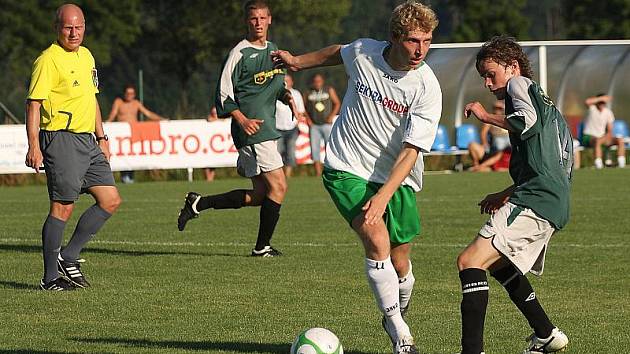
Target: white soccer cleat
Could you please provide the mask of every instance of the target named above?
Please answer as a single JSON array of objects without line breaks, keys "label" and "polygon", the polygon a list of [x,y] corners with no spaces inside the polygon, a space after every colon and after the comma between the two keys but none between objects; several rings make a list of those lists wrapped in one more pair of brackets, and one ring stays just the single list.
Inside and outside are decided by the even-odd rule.
[{"label": "white soccer cleat", "polygon": [[569,341],[567,336],[561,331],[557,327],[552,330],[551,335],[547,338],[539,338],[534,334],[527,338],[529,342],[527,349],[524,350],[523,354],[529,354],[552,353],[566,350]]},{"label": "white soccer cleat", "polygon": [[415,344],[413,337],[409,336],[406,336],[401,339],[395,343],[394,350],[394,354],[420,354],[420,352],[418,348]]}]

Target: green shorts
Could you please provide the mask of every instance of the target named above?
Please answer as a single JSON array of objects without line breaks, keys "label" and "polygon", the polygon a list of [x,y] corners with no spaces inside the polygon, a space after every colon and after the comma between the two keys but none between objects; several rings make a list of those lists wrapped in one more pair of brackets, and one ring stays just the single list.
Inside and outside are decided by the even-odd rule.
[{"label": "green shorts", "polygon": [[[336,170],[325,169],[322,176],[324,185],[340,213],[350,225],[355,217],[361,213],[364,205],[380,188],[382,184],[371,182],[350,173]],[[400,186],[389,201],[384,216],[384,220],[388,230],[391,243],[396,244],[409,243],[421,232],[421,227],[415,194],[412,188],[408,186]]]}]

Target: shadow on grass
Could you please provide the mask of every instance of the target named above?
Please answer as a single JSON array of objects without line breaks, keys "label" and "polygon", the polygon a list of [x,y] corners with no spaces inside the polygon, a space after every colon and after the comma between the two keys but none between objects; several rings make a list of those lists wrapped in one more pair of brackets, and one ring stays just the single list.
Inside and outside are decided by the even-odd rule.
[{"label": "shadow on grass", "polygon": [[[244,353],[252,353],[256,352],[263,353],[280,353],[287,354],[290,350],[290,344],[268,343],[234,342],[216,341],[173,341],[169,340],[163,341],[157,341],[145,339],[109,338],[71,338],[72,340],[85,343],[98,344],[116,344],[131,347],[138,347],[162,349],[196,350],[203,351],[213,350],[234,351]],[[370,353],[355,351],[343,351],[347,354],[372,354]]]},{"label": "shadow on grass", "polygon": [[[233,257],[249,257],[248,255],[242,254],[219,253],[205,252],[192,252],[170,251],[145,251],[123,250],[115,250],[103,248],[95,248],[87,246],[82,252],[113,255],[132,256],[152,256],[175,255],[210,256]],[[7,244],[0,244],[0,251],[8,251],[24,253],[42,253],[42,246]]]},{"label": "shadow on grass", "polygon": [[[83,353],[81,352],[56,351],[46,350],[23,349],[6,349],[0,348],[0,353],[13,354],[58,354],[79,353]],[[100,352],[103,354],[109,354],[109,352]]]},{"label": "shadow on grass", "polygon": [[[32,284],[22,283],[10,281],[0,281],[0,288],[10,288],[18,290],[38,290],[39,286]],[[0,353],[4,353],[4,351],[0,349]]]}]

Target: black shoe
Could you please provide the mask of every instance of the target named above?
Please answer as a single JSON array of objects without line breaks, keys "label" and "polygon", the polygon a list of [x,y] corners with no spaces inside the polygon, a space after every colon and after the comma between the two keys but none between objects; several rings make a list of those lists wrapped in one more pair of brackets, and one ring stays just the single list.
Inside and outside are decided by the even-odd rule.
[{"label": "black shoe", "polygon": [[186,194],[184,207],[180,210],[178,218],[178,227],[179,231],[183,231],[188,221],[199,216],[199,213],[194,211],[193,206],[198,202],[202,195],[194,192],[190,192]]},{"label": "black shoe", "polygon": [[65,276],[60,276],[60,277],[47,283],[44,283],[43,278],[40,282],[40,289],[47,291],[72,291],[76,289],[75,285],[64,277]]},{"label": "black shoe", "polygon": [[270,246],[267,246],[260,250],[253,249],[251,255],[253,257],[275,257],[282,256],[282,252]]},{"label": "black shoe", "polygon": [[69,279],[71,283],[75,285],[75,287],[84,288],[90,287],[90,285],[81,271],[79,262],[72,262],[66,261],[62,259],[60,254],[57,262],[59,271],[68,279]]}]

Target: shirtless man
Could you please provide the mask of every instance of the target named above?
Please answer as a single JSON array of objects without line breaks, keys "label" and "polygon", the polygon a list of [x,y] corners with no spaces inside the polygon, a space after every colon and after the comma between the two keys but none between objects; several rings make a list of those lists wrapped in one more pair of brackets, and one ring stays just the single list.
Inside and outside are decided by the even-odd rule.
[{"label": "shirtless man", "polygon": [[132,85],[126,85],[124,89],[124,94],[122,99],[118,97],[114,100],[107,122],[111,122],[115,119],[119,122],[138,122],[138,113],[140,112],[146,116],[150,120],[158,121],[166,119],[149,110],[136,98],[136,88]]},{"label": "shirtless man", "polygon": [[[118,97],[114,100],[107,122],[111,122],[115,119],[119,122],[124,122],[133,123],[138,122],[138,115],[140,111],[143,114],[150,120],[155,121],[164,120],[166,119],[144,107],[144,106],[136,97],[136,88],[132,85],[125,85],[123,98]],[[121,171],[121,183],[134,183],[134,175],[133,171]]]}]

